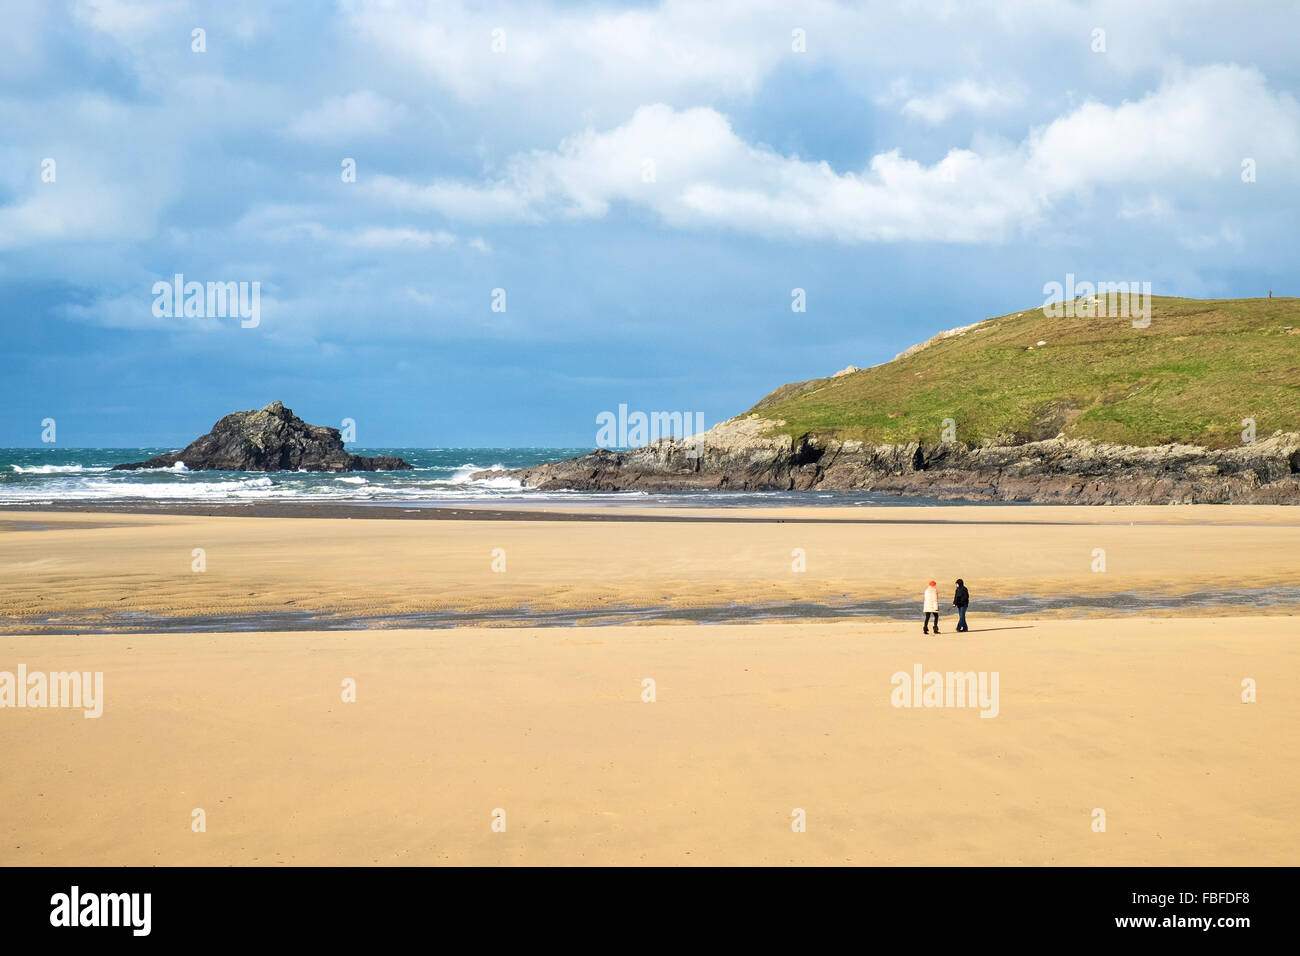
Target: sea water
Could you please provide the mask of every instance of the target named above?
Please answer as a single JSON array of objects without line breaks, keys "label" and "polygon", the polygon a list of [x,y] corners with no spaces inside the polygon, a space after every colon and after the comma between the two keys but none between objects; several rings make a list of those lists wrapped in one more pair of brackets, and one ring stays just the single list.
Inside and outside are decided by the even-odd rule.
[{"label": "sea water", "polygon": [[[113,464],[146,460],[173,448],[66,448],[46,447],[0,449],[0,505],[81,502],[158,503],[289,501],[372,504],[413,507],[471,503],[573,503],[729,507],[773,505],[927,505],[960,503],[862,492],[788,492],[694,491],[673,493],[546,491],[527,488],[505,471],[570,458],[590,451],[580,448],[348,448],[348,452],[368,456],[390,455],[404,458],[415,470],[347,473],[292,472],[188,471],[182,467],[113,472]],[[502,472],[498,476],[470,479],[478,471]]]}]

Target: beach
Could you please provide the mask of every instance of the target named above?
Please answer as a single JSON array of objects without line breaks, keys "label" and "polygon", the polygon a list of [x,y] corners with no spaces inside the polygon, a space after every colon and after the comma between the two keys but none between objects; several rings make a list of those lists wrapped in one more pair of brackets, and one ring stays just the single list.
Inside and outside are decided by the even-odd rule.
[{"label": "beach", "polygon": [[[208,515],[123,507],[0,512],[1,671],[102,673],[102,715],[57,707],[0,709],[0,745],[10,758],[0,784],[0,865],[309,864],[1290,864],[1300,846],[1300,655],[1294,643],[1300,512],[1270,507],[623,508],[465,509],[453,521],[418,509],[223,509],[205,505]],[[938,672],[997,680],[993,707],[943,696],[939,706],[899,706],[897,676]],[[949,582],[961,575],[973,591],[969,634],[954,635]],[[943,634],[920,634],[920,590],[939,580]],[[1157,610],[1110,600],[1121,594],[1162,596]],[[1253,681],[1258,699],[1243,702],[1243,681]]]},{"label": "beach", "polygon": [[[669,622],[700,616],[721,623],[773,607],[790,617],[860,615],[853,602],[875,602],[883,615],[918,618],[924,582],[938,579],[945,612],[955,578],[962,577],[975,595],[972,615],[1000,600],[1000,607],[1054,614],[1107,614],[1109,599],[1122,594],[1131,611],[1157,599],[1160,613],[1294,613],[1300,603],[1300,512],[1283,507],[1044,507],[653,509],[628,508],[552,509],[544,520],[501,506],[461,510],[460,520],[423,520],[419,509],[353,507],[366,517],[233,517],[250,511],[205,505],[206,515],[113,511],[0,511],[0,572],[5,575],[0,624],[7,631],[132,628],[132,620],[170,622],[192,631],[207,617],[239,616],[240,628],[277,629],[362,620],[368,625],[467,623],[508,623],[567,622],[566,611],[598,624],[608,616]],[[297,514],[330,513],[340,506],[303,506]]]},{"label": "beach", "polygon": [[[751,624],[711,628],[692,626],[411,630],[339,633],[0,637],[0,667],[104,672],[103,715],[93,720],[67,709],[0,712],[0,746],[9,757],[0,784],[3,865],[342,864],[596,864],[1279,865],[1293,863],[1300,831],[1299,658],[1290,617],[989,622],[972,618],[971,633],[923,639],[910,623]],[[999,712],[989,720],[972,708],[901,708],[891,704],[893,674],[924,669],[999,673]],[[1241,702],[1242,679],[1258,680],[1258,702]],[[343,702],[341,686],[354,680],[356,702]],[[195,809],[204,811],[205,832],[192,830]],[[504,811],[504,833],[492,830],[495,811]],[[644,702],[646,678],[654,680],[654,702]],[[1097,809],[1105,811],[1105,832],[1094,831]],[[802,809],[807,830],[791,829]]]}]

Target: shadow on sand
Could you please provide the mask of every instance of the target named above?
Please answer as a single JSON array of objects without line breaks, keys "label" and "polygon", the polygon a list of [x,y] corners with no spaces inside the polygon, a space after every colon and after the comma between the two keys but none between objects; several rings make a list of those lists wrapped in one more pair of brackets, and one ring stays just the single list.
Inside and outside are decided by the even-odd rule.
[{"label": "shadow on sand", "polygon": [[965,632],[960,632],[953,630],[945,631],[938,634],[938,636],[947,636],[965,633],[976,633],[1005,630],[1020,629],[1033,629],[1035,625],[1021,625],[1015,626],[1009,625],[1000,627],[972,628]]}]

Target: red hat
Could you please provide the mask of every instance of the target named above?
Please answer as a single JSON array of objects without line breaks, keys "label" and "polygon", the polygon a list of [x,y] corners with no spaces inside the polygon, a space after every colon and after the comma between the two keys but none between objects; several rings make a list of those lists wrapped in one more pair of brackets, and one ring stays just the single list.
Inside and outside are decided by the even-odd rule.
[{"label": "red hat", "polygon": [[935,581],[931,580],[929,583],[929,586],[937,586]]}]

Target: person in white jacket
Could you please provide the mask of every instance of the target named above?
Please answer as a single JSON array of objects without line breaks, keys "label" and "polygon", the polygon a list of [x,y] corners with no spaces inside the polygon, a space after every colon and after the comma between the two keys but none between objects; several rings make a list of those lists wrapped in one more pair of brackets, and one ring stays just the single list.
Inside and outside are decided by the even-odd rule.
[{"label": "person in white jacket", "polygon": [[923,602],[924,618],[923,633],[929,635],[929,626],[931,615],[934,620],[934,634],[939,634],[938,596],[936,582],[932,580],[925,590]]}]

